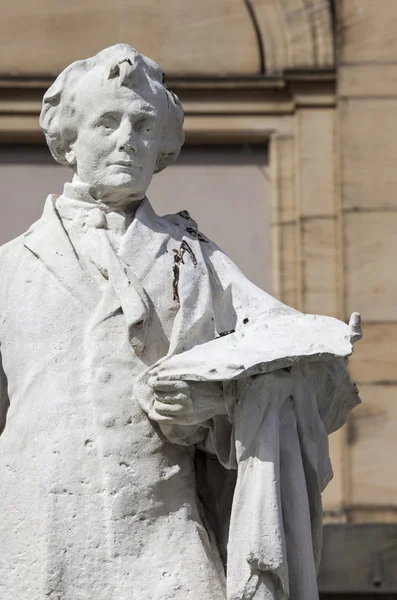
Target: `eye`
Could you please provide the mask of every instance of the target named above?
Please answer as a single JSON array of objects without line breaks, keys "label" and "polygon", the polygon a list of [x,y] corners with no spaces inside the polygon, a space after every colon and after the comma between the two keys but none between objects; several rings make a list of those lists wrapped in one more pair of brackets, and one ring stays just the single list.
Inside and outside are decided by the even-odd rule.
[{"label": "eye", "polygon": [[154,121],[150,119],[144,118],[137,122],[135,126],[135,130],[140,133],[150,133],[154,132],[155,125]]},{"label": "eye", "polygon": [[108,132],[115,131],[119,126],[119,122],[115,116],[107,114],[106,115],[102,115],[95,124],[95,126],[102,129],[106,132]]}]

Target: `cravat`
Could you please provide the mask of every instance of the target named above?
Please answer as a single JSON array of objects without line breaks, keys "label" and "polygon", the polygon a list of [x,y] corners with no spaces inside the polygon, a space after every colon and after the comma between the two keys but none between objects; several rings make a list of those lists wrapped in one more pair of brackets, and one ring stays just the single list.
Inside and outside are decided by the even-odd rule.
[{"label": "cravat", "polygon": [[90,260],[96,267],[106,281],[111,285],[125,316],[128,329],[129,340],[136,354],[141,354],[144,348],[149,312],[149,304],[144,289],[130,267],[123,262],[111,244],[107,229],[106,215],[97,206],[89,211],[85,221],[89,238]]}]

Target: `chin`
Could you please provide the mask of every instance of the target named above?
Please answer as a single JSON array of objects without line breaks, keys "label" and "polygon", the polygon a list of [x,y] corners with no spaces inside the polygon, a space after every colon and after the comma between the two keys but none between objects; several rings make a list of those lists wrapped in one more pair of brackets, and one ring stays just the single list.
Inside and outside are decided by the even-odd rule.
[{"label": "chin", "polygon": [[103,189],[114,190],[114,193],[118,193],[123,192],[134,195],[145,194],[146,188],[143,184],[143,182],[139,179],[128,174],[118,174],[105,180],[101,182],[101,186]]},{"label": "chin", "polygon": [[121,187],[141,188],[141,183],[139,178],[133,176],[132,174],[126,172],[124,173],[118,173],[104,179],[102,183],[104,187],[123,188]]}]

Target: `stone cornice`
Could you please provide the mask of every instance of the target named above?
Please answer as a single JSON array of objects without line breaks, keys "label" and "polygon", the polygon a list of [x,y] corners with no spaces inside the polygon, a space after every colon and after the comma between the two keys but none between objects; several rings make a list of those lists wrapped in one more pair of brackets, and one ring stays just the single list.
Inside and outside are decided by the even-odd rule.
[{"label": "stone cornice", "polygon": [[[293,114],[297,107],[329,107],[335,105],[335,73],[329,69],[321,70],[297,70],[285,72],[282,77],[219,77],[215,78],[182,76],[169,78],[165,83],[178,94],[184,107],[186,116],[185,129],[188,143],[257,142],[265,140],[273,130],[272,119]],[[38,118],[41,108],[42,96],[54,79],[47,77],[0,77],[0,143],[37,143],[44,142],[44,138],[39,127]]]}]

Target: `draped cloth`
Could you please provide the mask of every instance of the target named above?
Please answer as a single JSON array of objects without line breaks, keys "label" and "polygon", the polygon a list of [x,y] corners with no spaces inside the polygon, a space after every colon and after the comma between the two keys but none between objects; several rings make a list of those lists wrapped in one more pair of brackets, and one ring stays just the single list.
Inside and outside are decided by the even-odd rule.
[{"label": "draped cloth", "polygon": [[[147,372],[165,380],[180,379],[187,381],[223,381],[228,418],[219,416],[204,424],[208,429],[206,450],[215,453],[226,468],[237,469],[237,481],[233,498],[227,550],[227,599],[233,600],[318,600],[316,579],[320,558],[322,538],[322,511],[321,494],[332,477],[332,470],[329,458],[328,435],[343,425],[350,410],[360,402],[356,387],[351,383],[346,368],[352,344],[360,335],[359,317],[354,315],[349,326],[330,318],[296,314],[271,317],[255,323],[245,329],[178,354],[174,353]],[[182,427],[163,429],[173,443],[186,443]],[[289,347],[290,355],[284,350]]]},{"label": "draped cloth", "polygon": [[[293,368],[288,372],[282,370],[241,380],[233,417],[238,477],[233,501],[228,548],[228,600],[260,600],[314,600],[318,598],[316,577],[320,559],[322,535],[322,517],[321,494],[332,477],[328,446],[328,426],[336,418],[345,418],[348,410],[358,403],[357,393],[346,377],[341,363],[337,360],[329,360],[319,364],[311,363]],[[324,400],[328,400],[328,406],[323,406]],[[338,414],[327,414],[327,410],[333,412]]]}]

